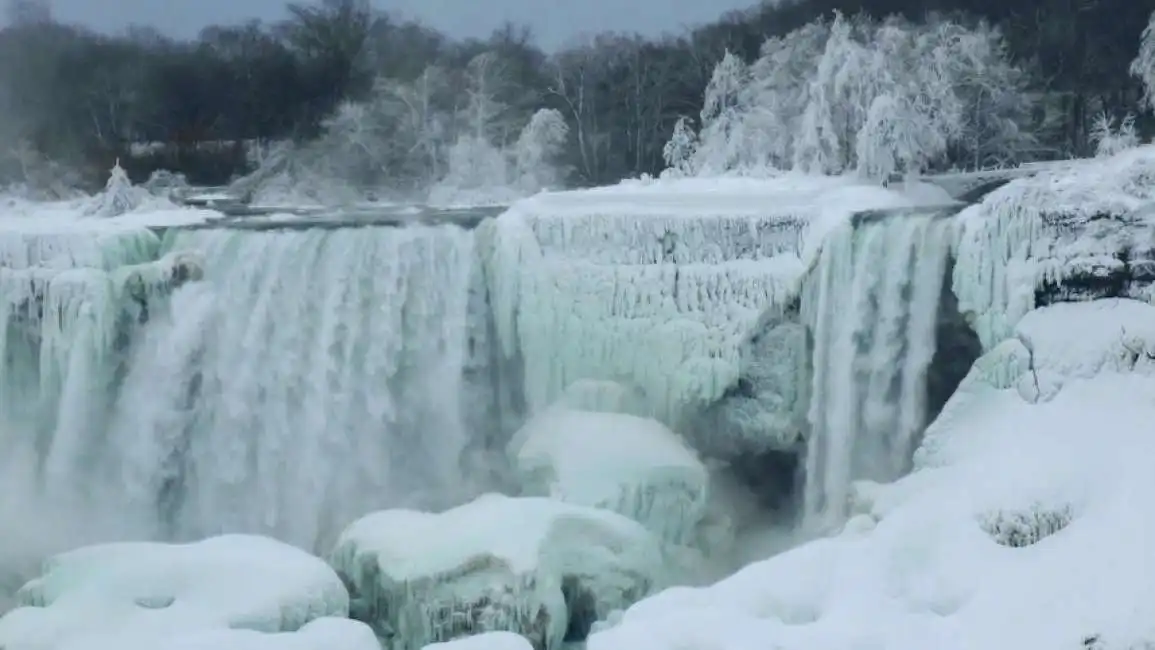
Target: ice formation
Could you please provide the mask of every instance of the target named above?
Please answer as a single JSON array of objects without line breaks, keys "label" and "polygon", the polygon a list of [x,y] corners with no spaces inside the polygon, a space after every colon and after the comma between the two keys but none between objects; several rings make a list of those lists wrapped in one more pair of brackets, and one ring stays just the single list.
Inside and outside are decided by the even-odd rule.
[{"label": "ice formation", "polygon": [[958,250],[953,283],[963,313],[968,313],[985,348],[990,349],[1013,333],[1017,321],[1038,305],[1062,300],[1104,297],[1129,297],[1149,301],[1155,298],[1155,207],[1155,145],[1125,152],[1112,158],[1068,165],[1008,184],[960,215]]},{"label": "ice formation", "polygon": [[678,435],[655,420],[624,414],[575,410],[562,407],[548,409],[532,419],[513,436],[508,449],[526,494],[551,497],[572,504],[606,509],[633,518],[669,544],[683,545],[691,542],[697,526],[705,515],[709,478],[705,467],[694,452]]},{"label": "ice formation", "polygon": [[750,180],[651,182],[576,192],[542,195],[522,202],[483,229],[482,236],[497,328],[505,355],[523,362],[527,407],[532,414],[560,399],[575,381],[615,381],[642,397],[646,414],[674,426],[689,413],[713,403],[735,384],[741,371],[741,348],[762,320],[763,313],[797,295],[797,281],[832,215],[836,222],[858,209],[910,205],[906,198],[879,188],[856,186],[843,179],[784,178],[771,181]]},{"label": "ice formation", "polygon": [[0,619],[0,646],[14,650],[40,648],[73,648],[99,640],[134,639],[164,642],[199,633],[245,630],[267,634],[296,631],[317,619],[348,616],[349,596],[337,575],[322,560],[268,538],[229,535],[181,546],[142,542],[107,544],[80,548],[54,557],[45,563],[42,575],[25,585],[17,594],[18,607]]},{"label": "ice formation", "polygon": [[[12,233],[0,227],[0,330],[6,334],[0,341],[0,425],[6,464],[5,481],[23,480],[34,470],[51,497],[69,500],[89,490],[84,481],[91,476],[88,458],[97,442],[90,434],[108,421],[108,409],[115,396],[115,377],[123,371],[124,353],[138,325],[146,320],[149,308],[163,301],[182,280],[200,272],[201,260],[194,252],[176,252],[159,260],[160,239],[148,229],[122,229],[96,234],[89,232],[46,234]],[[28,485],[8,485],[29,497]]]},{"label": "ice formation", "polygon": [[928,211],[921,214],[865,218],[839,225],[827,236],[815,267],[803,287],[803,319],[814,336],[813,377],[809,416],[812,427],[807,448],[804,514],[807,526],[820,531],[841,524],[847,514],[847,500],[852,481],[863,479],[890,481],[904,474],[926,421],[926,378],[935,349],[935,328],[952,239],[950,213]]},{"label": "ice formation", "polygon": [[115,450],[126,500],[158,515],[161,535],[188,539],[216,529],[266,533],[307,548],[325,549],[342,527],[369,510],[402,504],[436,505],[467,492],[457,463],[469,442],[460,403],[466,351],[467,304],[474,260],[472,237],[461,229],[416,227],[399,229],[350,229],[265,233],[219,230],[172,234],[169,248],[201,250],[208,261],[204,281],[174,296],[166,313],[157,315],[135,347],[109,433]]},{"label": "ice formation", "polygon": [[542,498],[514,498],[491,494],[440,514],[403,510],[381,511],[359,519],[343,532],[329,558],[351,593],[353,616],[370,624],[389,650],[416,650],[428,644],[486,631],[514,631],[530,639],[538,650],[556,648],[571,634],[583,635],[590,625],[659,588],[671,569],[662,544],[641,525],[615,513]]},{"label": "ice formation", "polygon": [[[1063,370],[1065,379],[1049,401],[1025,401],[1016,384],[1030,369],[1023,365],[1016,375],[989,371],[1004,364],[993,351],[983,358],[936,422],[929,427],[916,471],[894,484],[874,487],[864,512],[840,536],[813,542],[749,567],[705,589],[673,588],[630,607],[619,624],[590,636],[588,650],[671,650],[694,647],[734,650],[757,647],[785,650],[862,648],[968,650],[975,648],[1145,647],[1155,640],[1155,627],[1147,613],[1155,598],[1155,567],[1148,550],[1155,541],[1155,518],[1142,505],[1155,488],[1149,463],[1155,443],[1147,432],[1155,411],[1150,400],[1137,397],[1155,392],[1155,364],[1143,357],[1135,364],[1113,362],[1125,349],[1154,349],[1149,324],[1155,320],[1155,306],[1129,301],[1102,301],[1041,308],[1021,324],[1019,335],[1048,343],[1034,349],[1035,366]],[[1123,330],[1142,340],[1127,342]]]}]

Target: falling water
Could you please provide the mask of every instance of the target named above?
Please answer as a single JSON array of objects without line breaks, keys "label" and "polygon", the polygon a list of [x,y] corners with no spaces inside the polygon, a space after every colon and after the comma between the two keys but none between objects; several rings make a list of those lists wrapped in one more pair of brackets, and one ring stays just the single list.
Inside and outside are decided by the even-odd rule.
[{"label": "falling water", "polygon": [[[467,312],[475,259],[471,232],[447,227],[367,228],[260,233],[214,230],[170,234],[164,249],[202,251],[206,281],[189,283],[125,317],[133,302],[116,272],[73,261],[77,268],[50,272],[52,290],[36,293],[44,308],[30,309],[20,271],[0,276],[5,285],[6,364],[0,377],[5,403],[0,442],[7,450],[23,449],[39,491],[62,510],[75,513],[105,503],[122,535],[185,540],[227,531],[265,533],[307,548],[321,549],[347,523],[366,512],[388,506],[440,507],[467,492],[459,462],[470,438],[462,410],[462,381],[467,360]],[[31,310],[45,315],[30,328],[18,316]],[[20,399],[40,395],[22,406]]]},{"label": "falling water", "polygon": [[827,530],[845,519],[851,483],[857,480],[891,481],[907,472],[912,452],[926,421],[926,375],[935,350],[935,323],[951,242],[949,221],[929,215],[864,220],[860,224],[846,223],[827,238],[817,266],[804,289],[803,316],[814,332],[813,385],[809,415],[811,430],[807,459],[804,498],[804,521],[811,530]]}]

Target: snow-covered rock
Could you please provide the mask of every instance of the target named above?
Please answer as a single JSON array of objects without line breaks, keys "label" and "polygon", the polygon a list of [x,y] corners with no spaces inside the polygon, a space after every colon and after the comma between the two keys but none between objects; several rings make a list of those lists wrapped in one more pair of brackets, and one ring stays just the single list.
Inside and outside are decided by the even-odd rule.
[{"label": "snow-covered rock", "polygon": [[437,514],[405,510],[382,511],[363,517],[344,530],[329,558],[351,592],[353,617],[370,624],[389,650],[415,650],[428,644],[483,632],[504,631],[522,634],[539,650],[557,648],[565,638],[583,637],[593,622],[626,607],[661,584],[669,567],[662,544],[640,524],[615,513],[541,498],[512,498],[491,493],[465,505]]},{"label": "snow-covered rock", "polygon": [[[43,574],[25,585],[15,596],[19,606],[0,619],[0,646],[9,650],[70,648],[98,639],[148,640],[147,647],[205,647],[193,642],[203,634],[218,635],[226,645],[240,638],[235,631],[269,634],[297,631],[316,619],[349,616],[349,595],[335,572],[320,559],[269,538],[229,535],[183,545],[152,543],[114,543],[85,547],[53,557],[45,563]],[[269,647],[314,647],[318,644],[270,641]],[[334,638],[321,628],[313,628],[312,639]],[[366,646],[353,642],[333,646],[357,650]]]},{"label": "snow-covered rock", "polygon": [[1123,152],[1111,158],[1079,162],[1040,172],[1037,176],[1016,180],[988,195],[981,203],[960,213],[961,225],[953,283],[961,311],[968,314],[987,351],[1010,335],[1019,319],[1035,307],[1058,302],[1106,297],[1128,297],[1143,300],[1155,300],[1155,145]]},{"label": "snow-covered rock", "polygon": [[60,650],[321,650],[380,650],[380,646],[371,629],[363,623],[346,618],[324,617],[312,620],[295,632],[267,633],[250,630],[225,628],[177,633],[156,633],[150,630],[122,630],[111,633],[100,633],[70,641]]},{"label": "snow-covered rock", "polygon": [[532,650],[533,646],[522,636],[508,632],[490,632],[451,641],[431,644],[421,650]]},{"label": "snow-covered rock", "polygon": [[525,493],[534,496],[546,496],[577,505],[606,509],[626,516],[640,523],[664,541],[677,545],[688,544],[705,513],[708,490],[708,472],[694,451],[676,434],[658,421],[625,414],[552,408],[534,417],[514,435],[508,450]]},{"label": "snow-covered rock", "polygon": [[[815,541],[749,567],[709,588],[673,588],[631,606],[619,624],[590,636],[588,650],[670,650],[697,647],[727,650],[757,647],[779,650],[881,648],[890,650],[1002,648],[1139,648],[1155,642],[1155,627],[1148,612],[1155,606],[1155,566],[1148,551],[1155,542],[1155,514],[1143,506],[1155,491],[1155,475],[1149,470],[1155,442],[1149,431],[1155,408],[1155,368],[1149,361],[1115,363],[1121,350],[1152,350],[1155,333],[1136,326],[1155,321],[1155,307],[1128,300],[1046,306],[1019,325],[1019,336],[1035,342],[1029,357],[1012,372],[1001,349],[985,354],[928,432],[914,473],[892,485],[858,484],[856,515],[839,536]],[[1045,402],[1020,393],[1019,381],[1032,367],[1061,378]],[[1128,342],[1112,334],[1126,328],[1136,340]]]},{"label": "snow-covered rock", "polygon": [[693,418],[685,430],[697,449],[713,457],[731,459],[774,450],[796,450],[806,433],[806,399],[810,360],[806,328],[801,324],[796,301],[765,315],[764,321],[739,348],[739,379],[720,399]]}]

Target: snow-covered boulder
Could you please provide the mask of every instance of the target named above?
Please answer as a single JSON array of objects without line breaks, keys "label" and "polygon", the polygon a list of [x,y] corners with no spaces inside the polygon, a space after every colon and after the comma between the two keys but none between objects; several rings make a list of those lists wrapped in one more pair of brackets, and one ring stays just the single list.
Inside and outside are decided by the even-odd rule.
[{"label": "snow-covered boulder", "polygon": [[[151,647],[184,647],[178,640],[214,633],[242,630],[265,634],[297,631],[318,618],[349,616],[349,595],[335,572],[320,559],[272,539],[229,534],[190,544],[118,543],[89,546],[55,556],[45,563],[42,575],[26,584],[16,595],[18,607],[0,618],[0,646],[10,650],[67,648],[97,639],[148,639]],[[335,646],[357,650],[355,643]]]},{"label": "snow-covered boulder", "polygon": [[708,472],[696,454],[678,435],[656,420],[624,414],[552,408],[534,417],[513,436],[508,451],[527,495],[550,497],[573,504],[610,510],[639,522],[665,542],[680,545],[689,543],[705,512],[708,490]]},{"label": "snow-covered boulder", "polygon": [[[623,614],[620,623],[590,636],[588,650],[670,650],[699,647],[726,650],[761,647],[783,650],[872,648],[958,650],[981,648],[1143,648],[1155,642],[1155,627],[1149,614],[1155,606],[1155,567],[1149,552],[1155,541],[1155,513],[1145,506],[1155,488],[1150,462],[1155,452],[1150,426],[1154,415],[1155,367],[1143,353],[1135,364],[1114,362],[1121,350],[1153,350],[1155,332],[1137,330],[1138,323],[1155,321],[1155,307],[1127,301],[1102,301],[1043,307],[1021,322],[1019,335],[1035,342],[1029,356],[1009,364],[1003,350],[985,354],[928,432],[915,472],[891,485],[859,484],[856,515],[839,536],[818,540],[750,566],[715,585],[702,589],[674,588],[637,603]],[[1032,367],[1062,378],[1044,401],[1020,392],[1020,379],[1032,375]],[[1112,333],[1125,329],[1136,338],[1123,344]]]},{"label": "snow-covered boulder", "polygon": [[801,324],[796,301],[766,316],[763,323],[739,348],[739,377],[736,383],[717,401],[692,418],[685,428],[695,447],[707,455],[728,460],[769,451],[797,451],[806,431],[806,386],[809,380],[809,352],[806,327]]},{"label": "snow-covered boulder", "polygon": [[594,622],[624,608],[662,584],[668,566],[661,543],[641,525],[615,513],[541,498],[512,498],[491,493],[465,505],[437,514],[405,510],[375,512],[353,523],[341,535],[329,559],[352,593],[352,616],[371,625],[389,650],[416,650],[428,644],[489,631],[509,631],[525,636],[537,650],[557,648],[566,638],[582,638]]},{"label": "snow-covered boulder", "polygon": [[159,295],[166,295],[188,282],[201,280],[204,276],[204,255],[198,251],[188,250],[168,253],[156,261],[123,267],[115,271],[123,292],[139,302],[146,303],[149,299]]},{"label": "snow-covered boulder", "polygon": [[[149,630],[120,630],[110,633],[99,633],[69,641],[59,650],[89,650],[93,648],[124,650],[380,650],[380,646],[371,629],[363,623],[346,618],[325,617],[312,620],[295,632],[267,633],[250,630],[225,628],[174,633]],[[44,650],[39,645],[35,650]]]},{"label": "snow-covered boulder", "polygon": [[1155,146],[1145,146],[1105,159],[1078,161],[1046,170],[1033,177],[1016,180],[988,195],[980,204],[962,211],[953,284],[962,312],[968,314],[987,351],[1010,335],[1019,319],[1036,306],[1106,297],[1155,298]]},{"label": "snow-covered boulder", "polygon": [[532,650],[533,646],[522,636],[508,632],[490,632],[451,641],[431,644],[421,650]]}]

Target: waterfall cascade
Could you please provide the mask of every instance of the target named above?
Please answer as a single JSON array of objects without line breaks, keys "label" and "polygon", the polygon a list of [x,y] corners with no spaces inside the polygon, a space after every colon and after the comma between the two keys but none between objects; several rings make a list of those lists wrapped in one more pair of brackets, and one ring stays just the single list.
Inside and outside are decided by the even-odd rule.
[{"label": "waterfall cascade", "polygon": [[[469,493],[459,462],[470,441],[467,409],[477,404],[477,390],[462,390],[467,374],[483,361],[470,352],[469,304],[475,261],[472,233],[453,226],[258,233],[228,230],[173,231],[162,240],[148,230],[101,241],[89,234],[85,243],[28,238],[36,246],[9,247],[0,265],[0,325],[5,331],[0,372],[0,434],[6,454],[5,478],[24,496],[34,484],[42,507],[64,513],[103,513],[104,530],[94,536],[145,536],[162,539],[192,539],[227,531],[262,532],[307,548],[323,548],[349,522],[368,511],[389,506],[440,507]],[[201,252],[207,281],[140,298],[141,269],[169,250]]]},{"label": "waterfall cascade", "polygon": [[811,429],[806,462],[803,502],[805,524],[812,530],[826,530],[844,521],[851,484],[855,480],[891,481],[908,471],[915,444],[927,421],[926,383],[928,370],[935,352],[935,330],[940,299],[952,241],[950,221],[932,213],[920,216],[871,217],[844,223],[827,237],[817,263],[803,288],[803,319],[814,335],[813,384],[809,413]]}]

